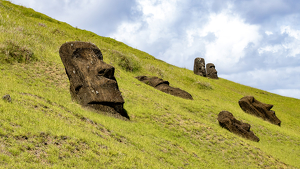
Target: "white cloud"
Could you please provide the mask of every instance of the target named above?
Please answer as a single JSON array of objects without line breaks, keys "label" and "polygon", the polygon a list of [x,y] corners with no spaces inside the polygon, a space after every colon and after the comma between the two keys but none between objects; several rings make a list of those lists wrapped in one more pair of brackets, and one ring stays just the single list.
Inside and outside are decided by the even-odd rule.
[{"label": "white cloud", "polygon": [[132,10],[135,5],[135,0],[125,0],[127,1],[114,0],[57,0],[45,1],[41,0],[10,0],[17,4],[25,5],[36,10],[36,11],[41,12],[51,17],[60,21],[66,22],[71,25],[78,28],[87,30],[92,31],[102,36],[107,36],[108,33],[114,32],[117,26],[124,21],[132,20],[134,11]]},{"label": "white cloud", "polygon": [[117,38],[117,40],[126,42],[131,45],[140,49],[144,49],[148,44],[155,43],[161,38],[167,38],[172,39],[173,35],[170,26],[176,17],[176,12],[177,8],[176,3],[169,1],[161,1],[158,5],[157,3],[159,2],[147,0],[139,0],[139,10],[143,13],[139,22],[125,22],[118,26],[118,30],[110,35]]},{"label": "white cloud", "polygon": [[259,34],[259,26],[246,24],[239,16],[230,14],[230,13],[226,11],[219,14],[210,14],[210,20],[204,27],[200,32],[204,36],[211,32],[215,33],[216,39],[214,42],[206,42],[206,52],[205,56],[207,61],[213,62],[215,63],[219,63],[221,67],[217,66],[222,69],[226,69],[235,65],[239,60],[241,58],[245,56],[244,50],[246,46],[250,43],[257,45],[261,37]]},{"label": "white cloud", "polygon": [[264,47],[259,48],[258,51],[258,52],[260,55],[266,52],[277,53],[285,48],[284,47],[281,43],[280,45],[268,45]]},{"label": "white cloud", "polygon": [[[187,11],[182,11],[181,7],[187,5],[187,2],[183,1],[161,1],[139,0],[139,9],[142,13],[141,20],[140,22],[125,22],[118,26],[117,32],[109,35],[132,46],[148,52],[156,57],[164,60],[169,63],[179,66],[188,66],[188,68],[192,67],[193,59],[195,58],[188,58],[198,53],[203,52],[202,42],[197,42],[197,37],[199,40],[199,35],[193,34],[194,28],[189,21],[186,25],[182,25],[181,19],[179,15]],[[201,27],[199,22],[196,27]],[[183,18],[186,21],[190,18]]]},{"label": "white cloud", "polygon": [[286,33],[291,37],[296,38],[294,39],[300,40],[300,30],[295,30],[290,28],[290,26],[281,26],[281,34]]},{"label": "white cloud", "polygon": [[287,57],[295,57],[300,54],[300,47],[299,49],[300,43],[300,30],[296,30],[289,27],[291,26],[281,26],[280,29],[280,33],[281,35],[286,34],[288,35],[288,38],[281,42],[281,44],[271,45],[265,45],[265,46],[258,49],[259,54],[261,55],[265,53],[271,52],[272,53],[276,53],[279,55]]},{"label": "white cloud", "polygon": [[274,33],[270,31],[265,31],[265,34],[270,35],[272,35]]},{"label": "white cloud", "polygon": [[[227,9],[218,14],[212,13],[206,16],[203,16],[192,13],[189,17],[194,17],[192,22],[188,22],[184,25],[177,24],[173,24],[181,21],[177,19],[183,5],[187,5],[184,3],[179,3],[179,1],[160,1],[159,3],[148,0],[140,0],[140,9],[143,14],[143,23],[124,23],[118,27],[118,31],[111,35],[112,36],[117,38],[117,40],[123,41],[130,45],[138,48],[144,50],[151,48],[150,46],[157,46],[154,44],[159,44],[166,45],[165,48],[153,49],[150,53],[157,57],[177,66],[186,67],[192,70],[194,57],[204,57],[209,62],[219,63],[219,69],[224,69],[225,70],[229,67],[233,66],[245,55],[244,48],[250,43],[257,45],[261,37],[259,34],[259,26],[255,25],[250,25],[246,23],[237,15],[233,15],[231,11]],[[203,18],[206,17],[206,22],[203,22]]]}]

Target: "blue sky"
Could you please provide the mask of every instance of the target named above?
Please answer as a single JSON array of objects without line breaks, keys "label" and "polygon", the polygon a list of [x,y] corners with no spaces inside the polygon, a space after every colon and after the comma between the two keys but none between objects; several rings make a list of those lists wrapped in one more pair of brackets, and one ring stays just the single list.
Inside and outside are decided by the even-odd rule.
[{"label": "blue sky", "polygon": [[207,63],[214,63],[218,72],[219,77],[249,86],[286,96],[300,98],[300,1],[294,0],[177,0],[60,0],[10,0],[16,4],[26,6],[61,21],[66,22],[75,27],[91,31],[101,36],[111,37],[150,54],[157,58],[177,66],[192,69],[195,57],[203,57]]}]

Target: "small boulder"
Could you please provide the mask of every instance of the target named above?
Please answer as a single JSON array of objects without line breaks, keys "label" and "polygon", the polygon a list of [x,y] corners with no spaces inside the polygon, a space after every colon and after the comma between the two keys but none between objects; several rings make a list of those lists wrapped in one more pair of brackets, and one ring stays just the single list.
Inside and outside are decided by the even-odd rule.
[{"label": "small boulder", "polygon": [[244,123],[234,118],[234,117],[231,112],[225,111],[221,111],[218,116],[217,120],[219,121],[220,126],[230,131],[231,132],[236,134],[253,141],[259,142],[259,138],[251,131],[250,132],[251,125],[247,123]]},{"label": "small boulder", "polygon": [[7,94],[3,96],[2,99],[8,102],[11,102],[12,100],[10,95],[8,94]]},{"label": "small boulder", "polygon": [[274,124],[279,126],[281,125],[281,121],[279,120],[275,114],[275,111],[273,111],[270,109],[274,106],[272,105],[263,103],[257,100],[252,96],[246,96],[242,98],[241,98],[238,103],[243,111],[250,114],[254,115],[270,122]]}]

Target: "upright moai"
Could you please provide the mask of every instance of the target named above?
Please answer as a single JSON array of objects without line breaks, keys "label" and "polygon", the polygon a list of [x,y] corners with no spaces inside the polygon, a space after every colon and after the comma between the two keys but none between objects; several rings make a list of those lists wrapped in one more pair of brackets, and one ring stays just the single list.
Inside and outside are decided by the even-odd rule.
[{"label": "upright moai", "polygon": [[216,72],[215,65],[213,63],[209,63],[207,64],[206,65],[206,76],[213,79],[218,79],[217,70]]},{"label": "upright moai", "polygon": [[117,82],[114,75],[115,69],[114,67],[108,64],[103,61],[103,56],[99,48],[95,45],[91,43],[87,42],[81,42],[78,41],[74,42],[68,42],[63,44],[60,48],[59,53],[69,79],[70,85],[70,92],[72,99],[77,101],[85,107],[89,107],[103,112],[108,112],[116,116],[120,115],[124,117],[129,119],[127,112],[123,108],[124,100],[119,89]]},{"label": "upright moai", "polygon": [[198,58],[200,57],[196,58],[195,57],[194,64],[194,74],[199,75],[205,77],[206,77],[205,62],[204,58]]}]

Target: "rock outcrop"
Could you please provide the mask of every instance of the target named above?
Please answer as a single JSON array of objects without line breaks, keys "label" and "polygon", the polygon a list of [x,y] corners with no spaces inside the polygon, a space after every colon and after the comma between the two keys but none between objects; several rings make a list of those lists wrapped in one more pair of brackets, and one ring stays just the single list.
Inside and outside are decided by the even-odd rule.
[{"label": "rock outcrop", "polygon": [[250,132],[251,125],[247,123],[244,123],[234,118],[234,117],[231,112],[225,111],[221,111],[218,116],[217,120],[218,120],[221,127],[225,128],[231,132],[253,141],[259,142],[259,138],[251,131]]},{"label": "rock outcrop", "polygon": [[95,45],[91,43],[87,42],[67,42],[60,47],[59,53],[62,61],[65,67],[66,73],[69,79],[70,83],[70,89],[71,97],[82,105],[86,107],[90,107],[94,109],[110,113],[116,115],[120,115],[129,119],[127,112],[123,108],[124,101],[120,91],[119,90],[117,82],[114,76],[114,67],[110,65],[103,62],[103,57],[101,52],[99,48]]},{"label": "rock outcrop", "polygon": [[241,98],[238,103],[243,111],[250,114],[254,115],[270,122],[274,124],[279,126],[281,125],[281,121],[279,120],[275,114],[275,111],[273,111],[270,109],[274,106],[272,105],[263,103],[257,100],[252,96],[246,96],[242,98]]},{"label": "rock outcrop", "polygon": [[206,76],[213,79],[218,79],[217,70],[216,72],[215,65],[213,63],[209,63],[207,64],[206,65]]},{"label": "rock outcrop", "polygon": [[199,75],[205,77],[206,77],[205,61],[204,58],[195,58],[194,63],[194,74]]},{"label": "rock outcrop", "polygon": [[157,77],[137,76],[139,77],[135,77],[140,81],[142,81],[142,82],[151,86],[163,92],[179,97],[187,99],[189,99],[193,100],[192,95],[187,92],[178,88],[176,88],[169,86],[169,82],[164,80]]}]

